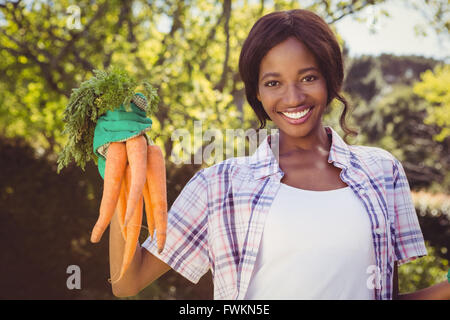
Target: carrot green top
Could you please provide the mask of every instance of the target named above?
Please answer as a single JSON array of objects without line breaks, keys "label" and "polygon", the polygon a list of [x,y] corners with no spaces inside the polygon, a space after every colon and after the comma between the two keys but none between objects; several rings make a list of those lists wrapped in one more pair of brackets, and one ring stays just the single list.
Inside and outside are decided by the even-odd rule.
[{"label": "carrot green top", "polygon": [[[133,136],[138,135],[149,129],[151,125],[150,117],[158,110],[159,97],[156,89],[146,80],[139,81],[122,67],[113,65],[106,70],[93,70],[94,76],[82,82],[79,87],[73,89],[63,115],[64,129],[63,134],[68,134],[68,139],[58,157],[58,173],[73,161],[84,170],[86,163],[92,159],[98,167],[103,178],[104,154],[111,141],[123,141]],[[98,127],[95,142],[95,152],[93,148],[94,132],[97,126],[98,119],[101,119]],[[97,164],[99,159],[101,163]]]},{"label": "carrot green top", "polygon": [[118,109],[108,111],[98,119],[94,132],[93,147],[95,155],[98,156],[98,160],[97,164],[99,172],[102,178],[104,178],[105,163],[107,150],[108,147],[111,142],[116,142],[125,141],[136,136],[143,134],[148,139],[144,132],[151,130],[152,120],[147,116],[145,111],[146,105],[146,100],[144,95],[137,93],[130,103],[132,109],[128,112],[122,104]]}]

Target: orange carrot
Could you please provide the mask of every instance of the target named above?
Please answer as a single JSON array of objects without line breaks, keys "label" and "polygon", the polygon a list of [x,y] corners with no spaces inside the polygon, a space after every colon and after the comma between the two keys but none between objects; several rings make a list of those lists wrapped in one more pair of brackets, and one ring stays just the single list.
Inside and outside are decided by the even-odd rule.
[{"label": "orange carrot", "polygon": [[124,221],[126,212],[126,204],[128,196],[127,194],[128,190],[127,191],[126,185],[125,176],[123,180],[122,179],[121,189],[117,206],[118,212],[118,218],[119,224],[124,240],[126,240],[126,230],[124,225]]},{"label": "orange carrot", "polygon": [[147,175],[146,173],[148,187],[151,198],[151,210],[154,216],[158,248],[158,252],[161,253],[165,245],[167,224],[167,202],[166,179],[166,174],[165,161],[161,149],[156,145],[149,145],[147,148]]},{"label": "orange carrot", "polygon": [[105,230],[109,224],[114,214],[118,200],[121,186],[125,171],[127,160],[127,153],[125,144],[121,142],[111,142],[108,148],[106,157],[104,179],[104,186],[99,215],[98,219],[92,231],[91,238],[91,242],[95,243],[99,242]]},{"label": "orange carrot", "polygon": [[143,135],[142,135],[126,140],[126,147],[129,165],[131,170],[131,177],[128,197],[127,202],[127,206],[124,225],[126,226],[134,214],[136,206],[142,198],[142,192],[146,179],[145,175],[147,164],[147,141]]},{"label": "orange carrot", "polygon": [[153,237],[155,228],[155,224],[151,203],[151,196],[149,192],[148,185],[146,182],[144,186],[143,192],[145,207],[146,217],[149,235],[153,241]]},{"label": "orange carrot", "polygon": [[[126,227],[126,239],[123,257],[122,265],[119,277],[115,282],[119,281],[121,279],[133,260],[135,252],[139,238],[141,227],[142,222],[143,204],[143,199],[142,194],[135,207],[135,211],[129,223]],[[127,186],[129,190],[132,186],[131,179],[131,170],[129,166],[127,166],[126,173]]]}]

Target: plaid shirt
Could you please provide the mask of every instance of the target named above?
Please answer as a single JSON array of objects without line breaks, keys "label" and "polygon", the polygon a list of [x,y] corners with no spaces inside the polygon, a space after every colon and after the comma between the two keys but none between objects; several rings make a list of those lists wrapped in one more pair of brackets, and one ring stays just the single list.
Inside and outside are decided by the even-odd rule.
[{"label": "plaid shirt", "polygon": [[[196,283],[211,268],[214,285],[214,299],[243,299],[249,284],[257,255],[266,217],[280,185],[280,181],[284,174],[278,165],[276,143],[271,143],[278,140],[279,134],[271,134],[263,141],[252,156],[230,158],[212,166],[199,170],[189,181],[171,207],[168,214],[168,230],[165,248],[162,254],[158,254],[155,240],[148,239],[143,243],[144,247],[190,281]],[[350,187],[363,203],[370,221],[378,280],[374,289],[376,299],[392,299],[394,260],[400,265],[427,254],[423,237],[410,193],[408,181],[401,163],[393,156],[383,149],[372,147],[347,145],[333,129],[326,127],[327,132],[332,138],[328,162],[341,169],[341,179]]]}]

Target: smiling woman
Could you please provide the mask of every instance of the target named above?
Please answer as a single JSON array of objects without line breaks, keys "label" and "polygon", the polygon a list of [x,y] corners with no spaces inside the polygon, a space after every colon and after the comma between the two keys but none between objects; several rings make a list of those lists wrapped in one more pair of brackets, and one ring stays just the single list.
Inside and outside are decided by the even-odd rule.
[{"label": "smiling woman", "polygon": [[[239,70],[245,85],[247,100],[257,115],[260,121],[260,128],[264,128],[267,120],[272,120],[278,125],[278,121],[281,116],[271,117],[268,113],[274,112],[271,99],[278,97],[285,97],[275,112],[285,111],[290,107],[289,112],[300,112],[311,106],[311,101],[305,101],[305,95],[302,90],[313,91],[317,99],[315,115],[321,115],[328,104],[335,98],[343,103],[344,108],[340,118],[340,124],[345,134],[344,139],[349,135],[354,135],[358,133],[348,127],[345,120],[349,107],[347,102],[340,92],[344,76],[342,57],[339,45],[334,34],[326,23],[319,16],[312,12],[304,10],[293,10],[289,12],[274,12],[267,15],[255,23],[244,44],[240,55]],[[287,122],[292,117],[297,118],[299,114],[289,116],[285,114]],[[292,121],[293,125],[305,121]],[[271,105],[273,110],[268,111]],[[314,120],[321,118],[316,116]]]},{"label": "smiling woman", "polygon": [[[270,50],[261,62],[257,98],[262,104],[266,113],[283,132],[290,132],[290,136],[306,136],[313,130],[324,130],[318,124],[327,105],[327,88],[326,81],[321,72],[314,56],[305,45],[294,37],[290,37]],[[273,72],[270,70],[278,70]]]},{"label": "smiling woman", "polygon": [[[244,43],[240,56],[239,67],[248,101],[264,128],[266,120],[274,121],[280,134],[270,134],[251,156],[231,158],[198,171],[185,186],[168,212],[166,248],[160,255],[155,239],[148,238],[137,250],[132,265],[122,281],[113,287],[115,295],[134,295],[171,268],[195,284],[209,270],[213,271],[214,299],[397,299],[396,266],[428,254],[411,197],[407,178],[400,162],[387,151],[373,147],[348,145],[332,128],[322,125],[323,112],[335,98],[345,105],[339,122],[346,134],[356,133],[345,125],[345,116],[348,106],[340,91],[344,74],[340,49],[333,33],[322,18],[304,9],[270,13],[256,22]],[[450,286],[443,284],[416,297],[424,298],[449,297]],[[111,253],[121,242],[120,229],[112,223],[111,236]]]}]

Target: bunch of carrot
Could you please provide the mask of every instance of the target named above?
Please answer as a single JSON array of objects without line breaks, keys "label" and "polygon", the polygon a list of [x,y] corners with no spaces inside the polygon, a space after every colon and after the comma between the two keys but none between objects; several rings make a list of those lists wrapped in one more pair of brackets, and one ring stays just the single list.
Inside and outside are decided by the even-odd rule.
[{"label": "bunch of carrot", "polygon": [[145,136],[141,135],[122,142],[112,142],[108,147],[105,164],[104,186],[98,219],[92,231],[91,242],[99,242],[104,232],[108,226],[117,207],[119,225],[125,242],[125,247],[121,271],[119,277],[116,281],[120,280],[130,264],[134,256],[141,229],[144,203],[149,234],[152,238],[156,228],[157,243],[159,254],[163,250],[166,238],[167,218],[166,175],[165,164],[161,149],[156,144],[148,145]]}]

